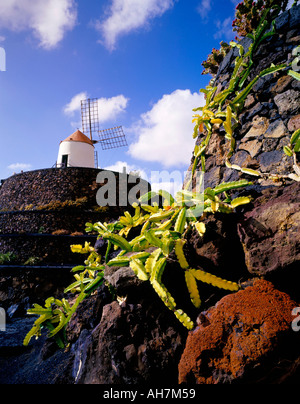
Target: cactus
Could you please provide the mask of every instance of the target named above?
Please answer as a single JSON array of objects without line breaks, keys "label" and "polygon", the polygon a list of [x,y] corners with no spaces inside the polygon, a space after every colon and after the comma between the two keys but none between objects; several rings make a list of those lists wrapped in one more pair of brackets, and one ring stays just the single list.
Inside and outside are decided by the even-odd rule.
[{"label": "cactus", "polygon": [[186,223],[186,207],[183,207],[180,212],[176,220],[176,222],[174,228],[175,231],[182,234],[184,230]]},{"label": "cactus", "polygon": [[147,259],[145,263],[145,268],[148,274],[149,273],[151,275],[158,260],[161,256],[162,254],[162,250],[159,248],[157,248],[157,249],[153,251]]},{"label": "cactus", "polygon": [[289,177],[299,182],[300,180],[300,168],[298,164],[297,159],[296,153],[300,152],[300,129],[297,129],[292,135],[288,146],[284,146],[283,149],[284,153],[288,156],[293,158],[294,163],[293,166],[295,173],[296,174],[290,174]]},{"label": "cactus", "polygon": [[101,264],[99,257],[89,243],[85,243],[84,247],[76,246],[72,246],[72,251],[83,254],[90,253],[85,262],[86,265],[78,266],[73,268],[74,276],[76,281],[66,288],[64,292],[67,293],[72,291],[78,294],[74,304],[71,306],[69,302],[64,298],[60,300],[53,297],[46,299],[44,307],[37,304],[32,308],[27,311],[28,314],[41,316],[34,322],[33,328],[27,334],[22,344],[27,346],[34,335],[37,339],[41,334],[43,326],[49,330],[48,338],[54,338],[57,344],[60,348],[64,348],[67,344],[65,333],[66,327],[72,316],[76,311],[80,303],[104,282],[104,265]]},{"label": "cactus", "polygon": [[[108,241],[108,247],[104,262],[89,243],[71,246],[72,252],[88,255],[84,265],[80,265],[73,268],[75,281],[65,289],[65,293],[80,293],[72,307],[64,298],[62,301],[52,298],[47,299],[44,307],[37,305],[27,313],[41,315],[24,340],[24,344],[28,344],[31,338],[40,336],[42,325],[49,329],[49,336],[54,338],[61,348],[65,345],[65,329],[72,315],[76,310],[80,302],[96,290],[104,281],[104,274],[105,264],[109,267],[118,267],[129,266],[140,280],[149,282],[166,307],[171,310],[179,321],[189,329],[193,328],[194,324],[190,317],[176,306],[176,302],[162,281],[162,276],[167,265],[170,254],[174,253],[185,275],[186,283],[192,302],[196,307],[200,307],[201,303],[197,282],[209,283],[214,286],[232,291],[236,291],[238,286],[234,283],[220,279],[199,269],[195,270],[190,268],[184,253],[183,248],[186,241],[185,235],[194,228],[202,238],[205,233],[206,229],[204,222],[199,222],[195,212],[221,212],[230,213],[238,206],[249,202],[250,198],[246,197],[236,198],[231,202],[227,193],[231,190],[237,189],[252,184],[245,180],[225,184],[221,184],[214,189],[208,188],[201,194],[184,190],[178,193],[175,198],[168,193],[160,190],[158,194],[153,192],[141,198],[140,205],[134,205],[135,211],[134,217],[128,211],[114,223],[86,223],[86,232],[97,231],[100,237]],[[146,205],[149,199],[158,195],[163,198],[163,207]],[[127,239],[132,227],[140,227],[141,234],[128,241]],[[108,259],[111,244],[121,251],[115,258]],[[221,198],[225,194],[226,200]]]},{"label": "cactus", "polygon": [[185,241],[181,239],[177,239],[175,245],[175,253],[177,257],[179,263],[181,267],[181,268],[186,269],[190,266],[189,265],[184,255],[183,248]]},{"label": "cactus", "polygon": [[239,286],[237,283],[229,281],[226,280],[206,272],[201,270],[190,269],[189,272],[190,270],[191,275],[195,277],[197,280],[211,285],[219,288],[231,291],[237,291],[239,290]]},{"label": "cactus", "polygon": [[[201,305],[201,301],[197,282],[203,282],[230,291],[237,291],[238,284],[219,278],[200,269],[191,269],[185,256],[183,248],[186,241],[185,234],[194,227],[201,237],[205,234],[206,228],[204,222],[199,222],[195,216],[186,214],[191,211],[190,204],[194,203],[194,210],[202,203],[206,211],[231,213],[236,207],[250,202],[250,197],[240,197],[230,200],[229,191],[247,186],[252,183],[243,180],[225,184],[221,184],[215,188],[207,188],[202,195],[184,190],[179,192],[174,199],[170,194],[159,191],[159,195],[164,197],[163,209],[155,205],[154,207],[141,203],[140,207],[139,216],[145,218],[140,222],[141,234],[128,242],[122,236],[109,233],[103,233],[103,226],[98,224],[101,234],[119,247],[123,248],[119,255],[107,262],[108,266],[129,266],[140,280],[149,281],[155,291],[163,302],[188,329],[192,329],[194,324],[188,315],[181,310],[177,308],[175,300],[166,287],[162,282],[162,276],[168,263],[167,259],[173,251],[184,273],[187,287],[192,302],[198,309]],[[226,197],[226,203],[222,198],[223,193]],[[141,198],[141,201],[148,201],[147,198]],[[143,209],[148,215],[142,215]],[[151,197],[158,195],[152,192]]]},{"label": "cactus", "polygon": [[149,275],[148,277],[147,273],[146,269],[141,260],[137,259],[134,259],[130,260],[130,266],[131,268],[140,280],[145,281],[146,281],[149,279]]},{"label": "cactus", "polygon": [[[64,298],[62,301],[52,298],[47,299],[45,303],[45,307],[35,304],[33,308],[28,310],[28,314],[37,315],[41,316],[34,322],[34,325],[30,331],[27,334],[23,342],[23,345],[27,346],[29,343],[32,337],[38,338],[41,334],[42,327],[45,326],[49,331],[48,338],[54,338],[56,342],[60,348],[65,348],[65,338],[64,334],[65,328],[78,306],[81,302],[86,296],[84,292],[81,292],[78,297],[76,301],[71,308]],[[56,326],[53,325],[58,323],[58,325]],[[59,334],[63,331],[62,335]]]},{"label": "cactus", "polygon": [[[284,146],[283,150],[286,155],[294,158],[294,167],[295,174],[284,175],[264,173],[260,171],[242,167],[230,163],[230,158],[234,155],[236,141],[233,134],[238,123],[238,116],[243,109],[245,101],[252,89],[259,79],[268,75],[286,69],[291,65],[284,64],[280,64],[276,66],[273,64],[259,73],[249,82],[249,76],[252,69],[255,64],[254,55],[260,44],[271,36],[275,34],[275,19],[281,9],[271,2],[258,12],[256,11],[255,29],[251,32],[247,32],[247,35],[252,41],[246,53],[241,44],[232,41],[229,46],[238,48],[239,53],[235,60],[235,67],[230,79],[228,87],[216,94],[217,87],[209,85],[204,89],[199,90],[206,95],[206,103],[204,107],[195,108],[194,111],[199,113],[193,115],[192,122],[196,123],[192,137],[196,138],[202,136],[197,143],[194,150],[194,161],[192,169],[192,174],[194,174],[198,165],[201,163],[201,169],[205,172],[205,155],[212,133],[212,129],[213,125],[222,125],[226,133],[225,137],[230,143],[230,148],[226,157],[225,163],[228,168],[240,171],[243,174],[250,175],[256,177],[265,177],[275,181],[287,178],[300,181],[300,168],[291,145]],[[234,22],[237,26],[241,24],[240,17],[246,18],[241,11],[247,9],[250,3],[246,0],[248,5],[246,7],[243,2],[239,4],[240,10],[236,10],[239,16]],[[288,70],[287,74],[297,80],[300,80],[300,74],[293,70]],[[272,30],[266,30],[271,22]],[[300,141],[295,149],[300,150]],[[212,209],[214,212],[214,204],[212,204]],[[212,54],[218,54],[217,50]],[[210,65],[204,64],[206,68]]]},{"label": "cactus", "polygon": [[185,278],[187,287],[190,294],[191,300],[194,305],[196,308],[200,308],[201,304],[201,301],[199,292],[197,284],[196,279],[193,275],[193,274],[190,270],[186,270],[185,273]]}]

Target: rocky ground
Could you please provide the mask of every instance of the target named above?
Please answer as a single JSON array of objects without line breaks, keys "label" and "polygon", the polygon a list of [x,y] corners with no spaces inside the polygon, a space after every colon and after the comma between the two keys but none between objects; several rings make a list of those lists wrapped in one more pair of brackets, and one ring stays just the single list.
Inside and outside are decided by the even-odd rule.
[{"label": "rocky ground", "polygon": [[62,351],[58,351],[55,346],[55,352],[47,361],[44,351],[46,350],[45,345],[45,336],[39,340],[32,343],[27,347],[22,346],[24,337],[31,328],[36,318],[28,317],[18,317],[8,321],[6,327],[6,332],[0,332],[0,384],[51,384],[55,383],[56,378],[60,371],[64,371],[64,363],[69,354]]}]

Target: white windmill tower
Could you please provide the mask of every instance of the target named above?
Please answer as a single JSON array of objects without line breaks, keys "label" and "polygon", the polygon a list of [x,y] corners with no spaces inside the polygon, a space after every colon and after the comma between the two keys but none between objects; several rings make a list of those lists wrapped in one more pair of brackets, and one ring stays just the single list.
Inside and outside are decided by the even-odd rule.
[{"label": "white windmill tower", "polygon": [[[99,128],[98,105],[98,99],[89,99],[81,101],[82,131],[78,130],[60,143],[59,151],[56,166],[59,167],[77,167],[98,168],[98,153],[95,149],[95,144],[100,143],[103,150],[127,146],[127,142],[121,126],[113,128],[101,130]],[[93,134],[97,135],[97,140],[93,139]]]},{"label": "white windmill tower", "polygon": [[57,167],[80,167],[95,168],[95,148],[93,142],[79,130],[75,132],[63,141],[60,144],[57,162]]}]

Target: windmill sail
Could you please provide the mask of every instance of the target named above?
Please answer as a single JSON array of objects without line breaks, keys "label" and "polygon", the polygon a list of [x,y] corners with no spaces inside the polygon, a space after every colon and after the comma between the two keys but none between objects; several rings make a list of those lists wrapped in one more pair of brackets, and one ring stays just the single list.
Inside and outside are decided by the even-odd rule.
[{"label": "windmill sail", "polygon": [[92,141],[93,139],[93,133],[98,133],[99,131],[99,126],[98,103],[98,99],[94,98],[96,99],[89,99],[81,101],[81,105],[82,125],[83,132],[87,137],[88,135]]},{"label": "windmill sail", "polygon": [[122,126],[118,126],[118,127],[108,129],[100,130],[99,133],[99,141],[97,141],[101,144],[102,150],[113,149],[113,148],[124,147],[128,145],[127,142]]},{"label": "windmill sail", "polygon": [[119,126],[112,128],[100,130],[99,125],[98,103],[98,99],[94,97],[94,99],[81,100],[82,129],[83,133],[87,136],[89,136],[93,143],[101,143],[102,150],[106,150],[115,148],[124,147],[128,146],[125,134],[124,134],[122,126]]}]

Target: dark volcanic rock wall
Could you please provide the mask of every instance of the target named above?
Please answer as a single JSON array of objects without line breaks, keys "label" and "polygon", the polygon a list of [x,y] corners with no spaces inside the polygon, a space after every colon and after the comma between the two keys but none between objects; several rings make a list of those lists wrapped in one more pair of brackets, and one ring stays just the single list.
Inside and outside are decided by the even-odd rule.
[{"label": "dark volcanic rock wall", "polygon": [[[244,168],[259,169],[263,172],[284,175],[292,172],[293,159],[283,154],[283,146],[288,145],[291,134],[300,127],[300,82],[286,74],[285,70],[259,79],[246,99],[245,107],[239,117],[239,127],[235,130],[236,144],[236,151],[230,161]],[[285,12],[279,16],[275,25],[277,33],[261,44],[254,55],[255,62],[249,78],[249,82],[263,70],[274,64],[291,63],[297,54],[296,49],[300,42],[300,6]],[[213,187],[224,181],[237,181],[241,176],[240,172],[225,167],[225,158],[229,150],[229,142],[225,140],[225,132],[215,127],[210,144],[207,151],[205,182],[205,187]],[[216,76],[214,84],[217,88],[217,94],[227,87],[234,68],[234,61],[238,53],[238,49],[234,47],[227,55],[223,61]],[[252,41],[248,38],[241,40],[245,53]],[[265,179],[259,179],[258,183],[263,186],[274,184]]]},{"label": "dark volcanic rock wall", "polygon": [[[96,196],[97,192],[105,183],[97,183],[97,175],[100,173],[105,173],[105,170],[86,168],[70,168],[56,168],[31,171],[15,175],[5,180],[0,190],[0,211],[16,211],[24,209],[30,205],[34,207],[48,204],[55,201],[63,202],[67,200],[75,201],[77,198],[88,197],[88,206],[97,206]],[[127,193],[135,184],[130,184],[128,180],[128,175],[115,172],[116,183],[117,203],[118,201],[118,196],[123,193]],[[147,193],[149,184],[142,180],[142,185]]]},{"label": "dark volcanic rock wall", "polygon": [[[67,267],[82,264],[82,256],[71,252],[70,245],[75,244],[83,244],[87,241],[94,245],[97,236],[91,237],[85,233],[86,222],[110,221],[118,218],[127,207],[127,194],[136,185],[146,193],[149,188],[149,184],[142,180],[140,185],[138,178],[135,183],[127,174],[107,172],[115,175],[116,202],[125,201],[125,206],[117,206],[101,207],[97,205],[97,193],[106,182],[97,182],[98,173],[108,173],[102,170],[85,168],[53,168],[26,172],[12,176],[5,181],[0,188],[0,254],[14,254],[9,263],[6,261],[0,270],[0,307],[8,308],[12,304],[27,305],[37,299],[42,300],[64,289],[72,280],[73,276]],[[24,263],[27,267],[47,267],[45,268],[23,268]]]},{"label": "dark volcanic rock wall", "polygon": [[[146,193],[150,187],[146,181],[135,178],[135,183],[127,174],[114,173],[96,169],[82,168],[54,168],[27,172],[12,176],[5,181],[0,189],[0,253],[10,252],[16,254],[18,262],[23,263],[30,257],[40,258],[39,263],[46,264],[74,264],[79,259],[71,256],[69,245],[74,243],[71,238],[67,239],[59,236],[73,235],[84,235],[86,222],[109,221],[115,219],[128,207],[128,194],[133,187],[137,186],[136,190],[140,189],[142,193]],[[115,176],[116,206],[101,207],[97,206],[97,193],[106,182],[97,182],[98,173],[109,173]],[[50,235],[57,236],[46,239],[44,235]],[[124,206],[118,206],[120,200]]]},{"label": "dark volcanic rock wall", "polygon": [[58,168],[30,171],[14,175],[5,180],[0,190],[0,210],[13,211],[24,209],[29,205],[37,206],[44,205],[54,201],[74,200],[81,197],[86,196],[94,199],[93,203],[96,204],[95,195],[95,191],[97,188],[96,177],[99,170],[94,169],[74,168],[59,169]]},{"label": "dark volcanic rock wall", "polygon": [[[205,187],[214,187],[223,182],[234,181],[244,178],[253,181],[254,185],[243,190],[240,195],[252,195],[253,202],[234,213],[237,226],[232,219],[232,230],[238,237],[244,252],[243,260],[239,263],[233,245],[231,251],[232,262],[225,266],[219,261],[218,266],[228,277],[232,272],[232,266],[246,266],[248,273],[244,290],[224,297],[214,306],[201,313],[196,329],[189,333],[185,350],[179,365],[179,383],[220,384],[236,383],[241,384],[262,384],[299,383],[299,334],[295,318],[300,302],[299,284],[300,280],[299,266],[300,256],[300,183],[284,178],[273,181],[268,176],[254,177],[226,167],[225,160],[229,150],[224,131],[215,125],[207,153],[205,181]],[[246,100],[244,109],[239,116],[239,124],[234,133],[236,149],[229,162],[244,168],[259,170],[263,173],[284,176],[294,172],[293,158],[283,154],[283,146],[288,145],[292,133],[300,127],[300,82],[288,75],[286,70],[259,78]],[[254,55],[255,64],[249,81],[272,64],[291,63],[297,53],[296,49],[300,41],[300,5],[278,16],[275,24],[277,33],[261,44]],[[237,47],[223,59],[215,80],[218,92],[224,90],[228,84],[233,70]],[[193,240],[193,244],[201,254],[197,261],[203,260],[203,252],[208,261],[218,254],[219,245],[210,253],[204,240]],[[251,42],[247,37],[241,42],[246,52]],[[205,218],[208,229],[210,228],[209,218]],[[246,281],[241,271],[241,281]]]}]

